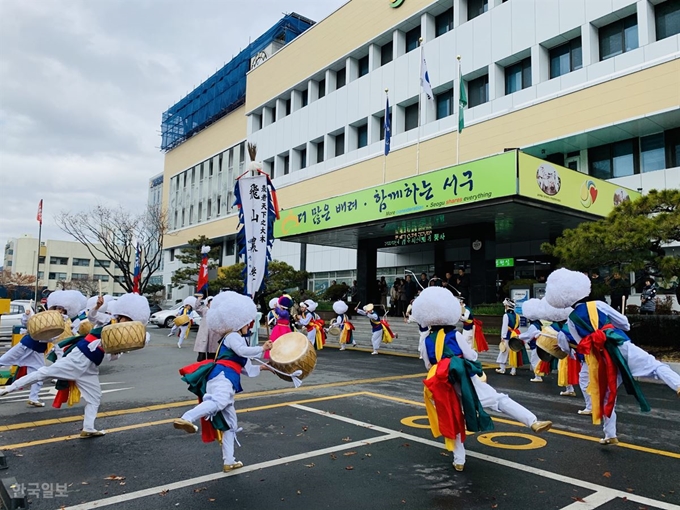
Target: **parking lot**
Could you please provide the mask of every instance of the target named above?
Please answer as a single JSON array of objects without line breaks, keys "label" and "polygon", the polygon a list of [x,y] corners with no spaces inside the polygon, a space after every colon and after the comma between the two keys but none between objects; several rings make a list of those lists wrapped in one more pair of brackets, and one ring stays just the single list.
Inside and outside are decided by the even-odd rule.
[{"label": "parking lot", "polygon": [[[468,459],[463,473],[452,470],[450,453],[430,434],[422,400],[423,363],[412,358],[323,349],[316,369],[301,388],[294,389],[268,373],[246,383],[246,391],[236,400],[241,431],[236,456],[246,466],[230,473],[223,473],[219,445],[202,443],[199,435],[190,435],[172,428],[172,421],[194,403],[174,369],[191,360],[191,350],[172,348],[171,341],[156,333],[150,347],[129,356],[113,373],[102,367],[102,386],[121,389],[104,395],[97,426],[108,429],[105,438],[79,440],[81,407],[61,409],[27,409],[20,400],[0,401],[0,443],[10,466],[0,477],[12,476],[27,489],[32,508],[208,508],[237,504],[245,508],[485,508],[628,509],[679,508],[677,423],[680,418],[680,401],[663,386],[644,384],[644,391],[654,410],[647,416],[636,411],[633,399],[623,395],[619,404],[620,447],[601,447],[597,442],[600,432],[587,417],[577,415],[578,399],[557,398],[554,383],[530,384],[527,377],[501,376],[489,371],[489,382],[535,412],[542,419],[553,419],[554,429],[539,437],[518,423],[496,415],[494,432],[467,436]],[[146,377],[129,377],[146,369],[152,372]],[[147,366],[156,362],[166,366],[162,371]]]}]

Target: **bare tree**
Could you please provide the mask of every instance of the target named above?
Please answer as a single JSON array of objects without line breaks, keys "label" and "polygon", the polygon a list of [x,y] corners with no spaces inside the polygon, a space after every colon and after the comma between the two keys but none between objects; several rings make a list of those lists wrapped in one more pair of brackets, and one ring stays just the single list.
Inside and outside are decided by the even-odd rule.
[{"label": "bare tree", "polygon": [[[122,208],[112,208],[98,206],[88,211],[76,213],[62,212],[56,219],[58,226],[65,232],[84,245],[95,259],[112,260],[113,266],[103,268],[110,277],[118,281],[127,292],[132,292],[137,238],[142,244],[140,294],[144,293],[151,277],[160,267],[162,259],[162,248],[163,236],[167,233],[168,227],[167,214],[159,207],[149,207],[144,213],[134,214]],[[118,268],[121,274],[114,276],[114,268]]]},{"label": "bare tree", "polygon": [[30,275],[17,272],[13,274],[9,269],[5,269],[0,272],[0,286],[5,287],[8,292],[10,297],[14,296],[15,291],[20,287],[34,287],[37,278],[33,275]]},{"label": "bare tree", "polygon": [[98,280],[88,275],[87,278],[78,278],[60,282],[63,289],[69,289],[78,290],[86,296],[92,296],[98,293],[100,284]]}]

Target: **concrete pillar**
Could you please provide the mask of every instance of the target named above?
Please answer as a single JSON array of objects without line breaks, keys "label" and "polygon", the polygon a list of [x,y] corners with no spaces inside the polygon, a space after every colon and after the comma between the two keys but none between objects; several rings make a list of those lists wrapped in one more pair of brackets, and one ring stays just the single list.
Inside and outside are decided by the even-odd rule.
[{"label": "concrete pillar", "polygon": [[495,287],[496,274],[495,261],[496,256],[495,235],[495,228],[494,224],[481,224],[468,227],[471,233],[470,240],[470,300],[473,308],[475,304],[496,302]]},{"label": "concrete pillar", "polygon": [[656,41],[656,29],[654,11],[654,6],[647,0],[638,0],[637,5],[638,29],[639,47],[642,47]]},{"label": "concrete pillar", "polygon": [[582,42],[582,63],[584,68],[599,61],[599,47],[598,30],[594,25],[587,23],[581,26]]},{"label": "concrete pillar", "polygon": [[282,98],[278,98],[276,101],[276,119],[277,121],[283,119],[286,115],[286,100]]},{"label": "concrete pillar", "polygon": [[381,46],[372,43],[369,47],[369,70],[372,71],[381,67]]},{"label": "concrete pillar", "polygon": [[377,248],[373,241],[369,240],[359,240],[357,251],[357,261],[356,265],[357,269],[358,300],[365,305],[374,297],[370,295],[370,289],[372,289],[377,276]]},{"label": "concrete pillar", "polygon": [[421,16],[421,35],[424,43],[431,41],[435,39],[435,18],[432,14],[428,13],[423,13]]}]

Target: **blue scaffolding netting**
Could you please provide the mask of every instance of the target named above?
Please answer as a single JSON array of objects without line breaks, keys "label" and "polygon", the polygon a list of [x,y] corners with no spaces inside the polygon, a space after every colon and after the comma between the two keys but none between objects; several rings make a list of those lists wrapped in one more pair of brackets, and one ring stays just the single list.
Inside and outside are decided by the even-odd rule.
[{"label": "blue scaffolding netting", "polygon": [[169,151],[200,131],[243,104],[246,96],[246,75],[250,68],[251,58],[275,41],[287,44],[314,24],[314,22],[295,13],[291,13],[283,17],[279,22],[249,45],[222,68],[177,103],[163,113],[161,128],[161,150]]}]

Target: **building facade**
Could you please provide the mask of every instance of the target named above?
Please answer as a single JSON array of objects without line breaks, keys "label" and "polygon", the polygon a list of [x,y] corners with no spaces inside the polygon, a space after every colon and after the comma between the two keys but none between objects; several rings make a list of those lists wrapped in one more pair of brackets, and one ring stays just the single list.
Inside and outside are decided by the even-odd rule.
[{"label": "building facade", "polygon": [[[116,296],[122,295],[125,291],[118,282],[105,271],[104,267],[114,271],[114,278],[120,271],[112,267],[112,261],[105,259],[95,259],[84,245],[77,242],[52,240],[41,241],[39,259],[38,285],[53,290],[62,289],[65,284],[69,288],[76,288],[90,295],[98,292],[100,283],[102,292]],[[4,268],[14,273],[20,273],[28,275],[35,275],[38,252],[38,239],[29,236],[10,239],[5,247],[4,260]]]},{"label": "building facade", "polygon": [[[166,153],[163,198],[169,209],[172,235],[166,238],[166,263],[190,239],[203,234],[222,244],[221,265],[233,264],[237,218],[231,206],[234,179],[245,169],[245,140],[257,144],[258,156],[277,188],[280,206],[293,222],[301,223],[306,204],[317,204],[320,213],[307,228],[278,229],[273,257],[311,272],[310,287],[319,292],[331,282],[358,280],[364,298],[371,298],[370,282],[383,275],[389,281],[407,271],[443,274],[461,267],[471,274],[477,302],[493,299],[494,282],[548,273],[551,261],[540,252],[540,243],[554,240],[564,229],[608,213],[576,207],[521,193],[522,157],[531,156],[542,159],[547,172],[556,171],[566,182],[580,176],[597,188],[614,185],[613,194],[680,186],[680,4],[673,0],[547,1],[535,0],[406,0],[396,9],[386,0],[352,0],[287,44],[248,73],[244,104]],[[479,198],[457,207],[395,212],[395,217],[360,215],[351,220],[325,223],[323,207],[339,207],[333,197],[346,196],[344,208],[360,192],[383,194],[392,183],[435,176],[435,171],[459,169],[481,160],[482,182],[495,180],[490,157],[517,148],[521,153],[514,166],[516,194]],[[397,235],[420,233],[446,229],[444,241],[395,246],[387,243]],[[391,152],[384,158],[384,124],[387,88],[390,106]],[[424,57],[434,98],[427,100],[420,85]],[[467,97],[461,133],[458,103],[461,85]],[[496,268],[497,260],[513,259],[513,266]]]},{"label": "building facade", "polygon": [[[163,174],[161,173],[149,179],[149,185],[148,202],[147,206],[149,210],[162,209],[163,205],[162,200],[163,192]],[[161,259],[161,263],[157,273],[150,277],[149,282],[150,285],[163,285],[163,259]],[[154,252],[157,248],[155,241],[151,247]]]}]

